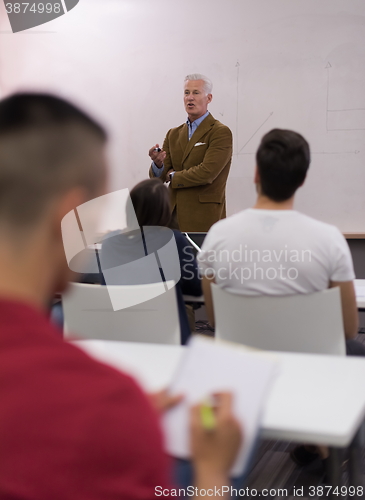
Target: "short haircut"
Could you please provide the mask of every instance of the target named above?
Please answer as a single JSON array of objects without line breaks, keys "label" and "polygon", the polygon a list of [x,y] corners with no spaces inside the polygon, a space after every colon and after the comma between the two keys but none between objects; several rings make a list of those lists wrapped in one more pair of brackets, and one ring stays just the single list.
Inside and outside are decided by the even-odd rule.
[{"label": "short haircut", "polygon": [[203,80],[204,84],[203,88],[206,93],[207,94],[211,94],[213,89],[213,85],[210,79],[204,75],[200,74],[190,74],[186,76],[184,81],[190,81]]},{"label": "short haircut", "polygon": [[159,179],[148,179],[139,183],[131,190],[130,195],[138,222],[139,226],[168,226],[171,218],[171,211],[170,194],[165,184]]},{"label": "short haircut", "polygon": [[5,224],[12,228],[31,226],[37,222],[55,196],[75,186],[81,186],[93,194],[105,179],[105,173],[97,161],[87,161],[87,154],[94,145],[103,144],[106,140],[106,134],[103,128],[85,113],[71,103],[49,94],[33,93],[17,93],[0,101],[0,223]]},{"label": "short haircut", "polygon": [[307,141],[299,134],[293,131],[278,129],[273,129],[264,136],[258,149],[256,156],[262,194],[277,202],[284,201],[292,197],[300,185],[304,182],[310,162],[310,150]]}]

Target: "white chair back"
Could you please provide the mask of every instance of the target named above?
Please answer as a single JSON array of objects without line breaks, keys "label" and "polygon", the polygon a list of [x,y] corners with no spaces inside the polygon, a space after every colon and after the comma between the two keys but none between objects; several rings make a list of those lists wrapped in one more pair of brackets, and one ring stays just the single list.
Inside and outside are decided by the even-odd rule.
[{"label": "white chair back", "polygon": [[[118,340],[125,341],[180,345],[180,326],[174,282],[170,281],[165,283],[167,291],[156,296],[161,288],[161,283],[142,285],[110,286],[94,285],[74,283],[70,284],[69,290],[62,297],[64,316],[64,334],[66,338],[75,338],[75,336],[86,339]],[[120,310],[113,310],[112,300],[124,296],[126,300],[122,303],[130,302],[132,297],[132,303],[136,303],[134,297],[139,296],[143,302]],[[154,297],[147,301],[147,297]]]},{"label": "white chair back", "polygon": [[310,294],[299,294],[287,296],[247,296],[223,289],[216,284],[212,284],[212,291],[215,319],[215,334],[216,338],[227,340],[266,350],[341,355],[346,355],[346,350],[339,288],[334,288]]}]

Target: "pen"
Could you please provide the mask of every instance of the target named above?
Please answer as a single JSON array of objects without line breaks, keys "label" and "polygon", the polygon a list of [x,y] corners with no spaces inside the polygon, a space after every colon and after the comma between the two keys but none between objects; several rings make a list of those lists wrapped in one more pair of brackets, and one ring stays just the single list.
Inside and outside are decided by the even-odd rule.
[{"label": "pen", "polygon": [[210,400],[204,400],[201,406],[201,419],[202,425],[205,430],[210,431],[214,430],[216,426],[216,418],[214,413],[213,408],[209,401]]}]

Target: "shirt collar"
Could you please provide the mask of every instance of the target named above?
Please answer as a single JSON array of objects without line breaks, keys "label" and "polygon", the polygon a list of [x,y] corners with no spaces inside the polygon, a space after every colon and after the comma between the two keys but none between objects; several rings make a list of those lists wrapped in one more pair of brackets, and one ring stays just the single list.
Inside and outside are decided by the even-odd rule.
[{"label": "shirt collar", "polygon": [[208,110],[204,115],[197,119],[192,122],[191,123],[188,117],[186,122],[188,126],[190,123],[191,125],[195,124],[197,128],[200,125],[204,119],[210,114]]}]

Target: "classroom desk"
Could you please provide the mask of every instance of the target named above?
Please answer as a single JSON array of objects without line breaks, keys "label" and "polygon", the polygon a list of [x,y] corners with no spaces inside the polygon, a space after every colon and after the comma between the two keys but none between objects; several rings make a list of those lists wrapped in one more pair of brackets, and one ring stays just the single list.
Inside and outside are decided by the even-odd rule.
[{"label": "classroom desk", "polygon": [[[360,484],[360,427],[365,417],[365,392],[362,387],[365,376],[365,360],[361,358],[290,353],[270,353],[278,357],[281,365],[280,374],[275,380],[269,397],[264,409],[262,424],[262,436],[266,438],[327,445],[331,448],[330,479],[332,485],[339,485],[341,480],[339,448],[351,446],[349,473],[351,486]],[[156,391],[169,385],[186,347],[165,345],[107,341],[84,341],[73,342],[96,358],[134,376],[147,391]]]}]

